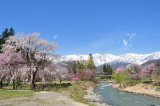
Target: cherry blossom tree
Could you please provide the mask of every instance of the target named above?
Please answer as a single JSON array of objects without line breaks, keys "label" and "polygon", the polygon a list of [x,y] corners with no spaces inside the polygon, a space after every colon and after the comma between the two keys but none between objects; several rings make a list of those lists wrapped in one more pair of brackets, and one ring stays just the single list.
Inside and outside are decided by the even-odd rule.
[{"label": "cherry blossom tree", "polygon": [[155,69],[155,64],[153,63],[148,65],[147,65],[142,68],[141,72],[141,76],[143,77],[147,77],[151,80],[149,81],[152,81],[152,77],[154,72],[156,68]]},{"label": "cherry blossom tree", "polygon": [[95,71],[87,69],[83,69],[85,70],[78,72],[80,73],[77,73],[73,79],[74,80],[93,80],[93,78],[94,78],[96,74]]},{"label": "cherry blossom tree", "polygon": [[141,66],[137,64],[130,64],[126,66],[126,70],[128,70],[132,79],[136,79],[136,80],[140,78]]},{"label": "cherry blossom tree", "polygon": [[121,73],[125,71],[125,67],[124,66],[120,66],[122,67],[118,67],[116,70],[116,73]]},{"label": "cherry blossom tree", "polygon": [[[5,45],[3,46],[5,47],[4,50],[6,49],[6,51],[9,49],[13,49],[18,52],[9,56],[11,58],[9,59],[10,63],[9,64],[13,63],[16,64],[20,64],[16,62],[16,60],[21,60],[18,56],[22,55],[23,59],[25,59],[27,68],[27,70],[25,70],[25,72],[21,70],[22,72],[26,74],[27,75],[25,75],[20,72],[16,74],[22,75],[21,74],[30,81],[32,90],[33,89],[35,89],[35,81],[37,76],[38,78],[41,77],[37,75],[42,75],[39,73],[43,73],[46,72],[45,66],[46,67],[47,67],[49,63],[49,61],[52,61],[56,58],[53,58],[57,56],[53,55],[56,48],[57,47],[55,43],[51,43],[46,40],[40,39],[39,37],[39,33],[32,33],[34,34],[27,35],[21,34],[20,37],[16,38],[13,36],[9,37],[7,40]],[[14,77],[12,77],[13,81],[17,76],[13,74]],[[12,55],[15,55],[14,58],[12,58]],[[11,65],[14,66],[14,67],[19,65]],[[52,57],[52,60],[49,58]],[[7,53],[11,53],[11,50],[10,52]],[[21,69],[23,68],[18,67]],[[17,61],[19,62],[21,61]]]},{"label": "cherry blossom tree", "polygon": [[13,83],[13,89],[15,89],[15,84],[17,80],[16,81],[17,77],[21,77],[20,76],[19,70],[18,72],[19,67],[23,67],[21,66],[27,62],[22,58],[22,57],[21,53],[17,52],[16,52],[13,50],[8,50],[3,52],[6,54],[6,58],[4,60],[4,64],[5,62],[4,66],[7,67],[8,67],[8,68],[10,72],[9,71],[11,79],[11,80]]},{"label": "cherry blossom tree", "polygon": [[154,73],[154,77],[159,83],[160,79],[160,61],[159,61],[155,63],[155,68],[156,68]]},{"label": "cherry blossom tree", "polygon": [[17,76],[17,70],[20,65],[21,64],[25,64],[25,61],[22,57],[21,53],[15,51],[14,48],[12,48],[8,46],[4,46],[3,51],[3,52],[0,56],[1,63],[0,63],[2,75],[1,73],[1,84],[2,82],[2,81],[5,77],[6,75],[10,75],[10,78],[13,83],[13,89],[15,89],[15,83],[16,79],[15,81],[15,76]]},{"label": "cherry blossom tree", "polygon": [[67,80],[69,78],[68,75],[69,77],[72,72],[73,74],[73,71],[69,69],[72,69],[70,68],[69,68],[67,64],[61,63],[59,63],[55,65],[55,78],[59,80],[60,83],[60,85],[63,80]]},{"label": "cherry blossom tree", "polygon": [[3,81],[6,79],[9,74],[9,72],[7,68],[1,65],[0,68],[0,86],[1,90],[3,86]]},{"label": "cherry blossom tree", "polygon": [[38,73],[42,73],[40,72],[44,73],[46,71],[45,68],[48,64],[49,56],[51,55],[53,57],[56,55],[53,55],[54,51],[56,48],[57,47],[55,43],[51,43],[45,40],[39,38],[39,33],[34,33],[32,34],[27,36],[21,35],[22,36],[18,38],[19,43],[18,47],[23,55],[26,59],[27,61],[27,65],[30,69],[30,73],[28,78],[30,79],[32,89],[35,89],[35,81],[37,74]]},{"label": "cherry blossom tree", "polygon": [[4,78],[10,78],[10,79],[13,83],[13,87],[15,90],[15,85],[16,81],[29,81],[31,84],[31,88],[34,89],[35,89],[35,80],[37,79],[41,79],[43,83],[44,82],[50,78],[51,78],[56,75],[57,76],[59,76],[59,78],[63,79],[67,76],[65,74],[69,72],[65,70],[65,68],[55,68],[54,66],[58,56],[53,54],[57,46],[55,43],[48,42],[47,40],[41,39],[39,37],[39,33],[34,33],[27,36],[22,34],[17,38],[13,36],[11,36],[7,38],[5,43],[3,46],[3,53],[0,54],[0,85],[3,85],[2,81],[6,79]]}]

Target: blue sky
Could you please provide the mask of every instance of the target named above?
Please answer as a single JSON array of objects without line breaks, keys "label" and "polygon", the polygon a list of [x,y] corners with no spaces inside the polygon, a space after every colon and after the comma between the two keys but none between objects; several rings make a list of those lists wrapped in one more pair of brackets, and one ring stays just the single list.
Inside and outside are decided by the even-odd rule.
[{"label": "blue sky", "polygon": [[63,55],[74,54],[105,53],[110,53],[118,55],[128,53],[149,53],[153,52],[160,51],[160,0],[0,0],[0,33],[7,27],[13,27],[17,33],[23,32],[27,34],[30,33],[37,32],[41,33],[41,37],[49,40],[50,41],[55,41],[58,43],[59,47],[56,52],[57,53]]}]

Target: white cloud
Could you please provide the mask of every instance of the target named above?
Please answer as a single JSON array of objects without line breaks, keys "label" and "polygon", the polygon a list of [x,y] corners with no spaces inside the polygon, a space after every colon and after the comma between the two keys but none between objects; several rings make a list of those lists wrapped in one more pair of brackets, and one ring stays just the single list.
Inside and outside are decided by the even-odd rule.
[{"label": "white cloud", "polygon": [[128,41],[124,39],[123,40],[123,45],[126,49],[128,46]]},{"label": "white cloud", "polygon": [[131,43],[133,39],[136,35],[136,33],[127,33],[126,36],[126,38],[122,40],[123,46],[124,49],[128,49],[128,48],[133,46],[133,44],[131,44]]},{"label": "white cloud", "polygon": [[128,36],[129,40],[132,40],[136,35],[136,33],[127,33],[127,38]]}]

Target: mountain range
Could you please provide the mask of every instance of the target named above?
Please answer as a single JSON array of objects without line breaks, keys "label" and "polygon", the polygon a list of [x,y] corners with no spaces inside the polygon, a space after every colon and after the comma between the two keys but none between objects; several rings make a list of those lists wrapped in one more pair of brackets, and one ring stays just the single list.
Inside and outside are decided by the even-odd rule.
[{"label": "mountain range", "polygon": [[[94,62],[96,66],[100,66],[104,64],[114,64],[116,63],[123,64],[121,63],[126,64],[131,64],[129,63],[137,64],[141,65],[149,61],[151,61],[155,60],[160,59],[160,52],[152,52],[154,53],[146,54],[140,54],[130,53],[122,55],[105,54],[97,54],[99,53],[92,54]],[[87,60],[89,57],[89,55],[66,55],[61,57],[61,61],[72,61],[83,60]]]}]

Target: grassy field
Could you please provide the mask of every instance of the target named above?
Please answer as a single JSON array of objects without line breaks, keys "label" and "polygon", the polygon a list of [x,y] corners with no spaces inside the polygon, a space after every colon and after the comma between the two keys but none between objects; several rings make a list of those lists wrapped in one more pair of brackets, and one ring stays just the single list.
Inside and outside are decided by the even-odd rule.
[{"label": "grassy field", "polygon": [[84,99],[84,95],[86,95],[86,90],[90,87],[94,87],[95,85],[95,83],[88,81],[79,81],[75,82],[63,81],[61,86],[58,81],[55,81],[51,83],[47,83],[46,82],[44,90],[43,88],[42,90],[42,83],[39,82],[35,84],[37,85],[35,90],[34,91],[30,90],[30,88],[29,84],[23,84],[23,87],[21,89],[13,90],[12,91],[12,86],[7,86],[0,90],[0,100],[2,99],[6,99],[18,97],[32,97],[34,94],[34,92],[45,90],[46,91],[53,91],[61,93],[71,97],[73,99],[82,103],[89,104],[91,106],[95,106],[91,104],[90,104]]},{"label": "grassy field", "polygon": [[0,90],[0,101],[2,99],[6,99],[18,97],[30,97],[35,93],[33,91],[27,90]]}]

